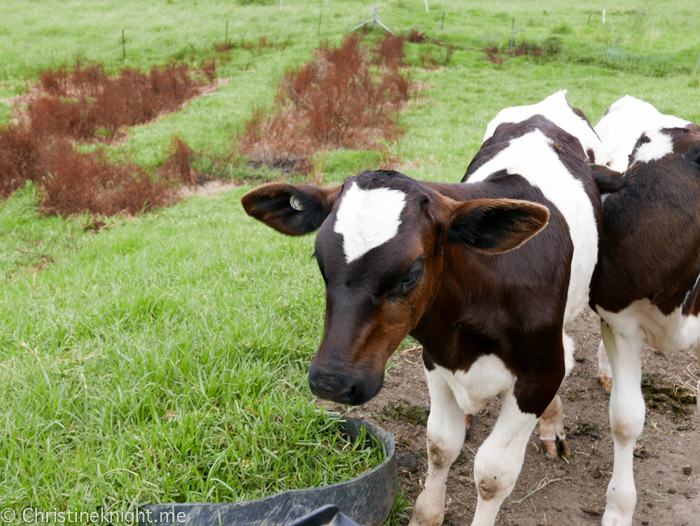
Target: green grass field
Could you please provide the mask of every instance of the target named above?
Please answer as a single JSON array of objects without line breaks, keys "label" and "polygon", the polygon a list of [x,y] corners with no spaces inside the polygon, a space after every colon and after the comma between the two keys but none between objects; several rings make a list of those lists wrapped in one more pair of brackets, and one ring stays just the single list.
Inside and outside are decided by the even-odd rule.
[{"label": "green grass field", "polygon": [[[0,507],[85,510],[122,509],[139,502],[236,501],[288,489],[331,483],[353,475],[378,462],[376,450],[354,450],[329,430],[333,423],[316,409],[305,375],[321,336],[324,306],[322,280],[311,257],[313,238],[287,239],[246,217],[239,203],[246,186],[210,198],[192,197],[180,205],[136,218],[115,218],[97,234],[85,231],[89,218],[40,217],[35,188],[30,186],[0,204],[0,419]],[[627,93],[645,99],[665,111],[700,123],[700,82],[694,72],[700,41],[688,3],[622,1],[606,6],[596,2],[521,2],[445,0],[431,3],[427,14],[423,0],[378,1],[381,20],[397,32],[422,31],[433,39],[444,12],[440,41],[456,46],[448,65],[432,70],[419,68],[421,54],[444,57],[445,46],[407,44],[412,78],[423,88],[400,118],[406,137],[389,148],[404,160],[403,173],[419,179],[459,181],[480,144],[486,124],[502,107],[535,102],[560,89],[569,89],[569,100],[596,123],[610,104]],[[81,57],[104,62],[113,73],[125,65],[144,67],[176,59],[211,57],[214,42],[223,42],[226,24],[231,42],[267,37],[279,46],[258,50],[233,49],[218,74],[229,81],[214,94],[192,101],[187,108],[151,124],[130,129],[127,143],[110,149],[115,158],[128,152],[144,167],[162,164],[173,134],[177,133],[196,149],[229,150],[255,105],[270,107],[283,72],[308,60],[321,39],[337,43],[350,28],[368,19],[370,4],[354,1],[285,1],[281,12],[278,2],[160,1],[156,3],[103,1],[9,0],[0,5],[0,122],[9,122],[11,98],[23,92],[40,71]],[[521,56],[496,66],[486,60],[483,47],[509,45],[515,17],[515,42],[559,42],[561,51],[548,58]],[[322,164],[327,184],[375,165],[378,152],[343,151],[326,153]],[[126,35],[126,62],[122,56],[121,29]]]}]

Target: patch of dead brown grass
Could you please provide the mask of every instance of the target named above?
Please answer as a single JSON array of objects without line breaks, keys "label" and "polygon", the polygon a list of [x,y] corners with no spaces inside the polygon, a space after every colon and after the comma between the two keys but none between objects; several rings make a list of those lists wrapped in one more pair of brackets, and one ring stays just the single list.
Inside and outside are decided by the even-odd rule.
[{"label": "patch of dead brown grass", "polygon": [[313,163],[311,157],[314,153],[337,149],[383,149],[387,143],[397,140],[403,133],[396,120],[396,113],[404,107],[410,96],[411,84],[409,77],[400,70],[404,59],[403,46],[405,36],[387,36],[368,49],[361,45],[364,37],[356,32],[346,37],[340,47],[332,49],[327,42],[314,52],[315,58],[298,69],[287,73],[278,89],[275,109],[271,114],[256,107],[244,133],[238,136],[237,151],[250,159],[253,164],[263,164],[273,167],[285,167],[308,174],[312,171]]},{"label": "patch of dead brown grass", "polygon": [[83,154],[74,148],[76,142],[111,142],[117,139],[126,127],[150,122],[159,116],[179,109],[191,98],[205,92],[216,80],[216,61],[212,59],[201,64],[199,71],[193,71],[185,64],[154,67],[147,74],[131,68],[124,68],[117,77],[108,77],[102,64],[84,65],[79,60],[71,70],[65,66],[43,72],[38,82],[20,101],[27,109],[17,110],[16,122],[0,128],[0,197],[5,197],[31,180],[40,187],[40,203],[43,213],[66,215],[86,212],[99,215],[135,214],[172,203],[176,198],[176,189],[183,184],[196,185],[207,179],[192,167],[196,154],[177,136],[173,141],[168,161],[154,174],[128,162],[120,165],[109,162],[102,151]]}]

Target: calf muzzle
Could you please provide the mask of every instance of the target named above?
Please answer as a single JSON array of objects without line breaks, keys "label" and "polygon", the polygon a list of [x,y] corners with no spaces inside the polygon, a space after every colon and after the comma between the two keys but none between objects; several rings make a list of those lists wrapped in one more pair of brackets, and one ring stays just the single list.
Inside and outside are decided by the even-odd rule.
[{"label": "calf muzzle", "polygon": [[309,374],[309,385],[311,390],[317,397],[348,405],[361,405],[375,396],[381,389],[383,382],[383,375],[378,378],[371,374],[365,374],[361,375],[326,371],[312,364]]}]

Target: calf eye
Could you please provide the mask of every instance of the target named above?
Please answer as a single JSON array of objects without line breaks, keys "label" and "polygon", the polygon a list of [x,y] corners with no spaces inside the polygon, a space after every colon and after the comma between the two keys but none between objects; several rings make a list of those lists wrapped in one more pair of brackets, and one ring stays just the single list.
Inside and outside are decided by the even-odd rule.
[{"label": "calf eye", "polygon": [[411,273],[402,280],[400,287],[400,292],[404,292],[410,289],[416,285],[421,275],[422,272],[416,271]]}]

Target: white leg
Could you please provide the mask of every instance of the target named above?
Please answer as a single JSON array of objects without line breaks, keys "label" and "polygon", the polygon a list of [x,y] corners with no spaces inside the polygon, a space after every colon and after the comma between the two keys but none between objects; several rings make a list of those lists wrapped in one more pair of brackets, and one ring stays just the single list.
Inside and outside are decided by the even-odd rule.
[{"label": "white leg", "polygon": [[610,420],[614,443],[614,461],[613,474],[607,490],[607,502],[606,509],[602,522],[603,526],[631,526],[636,500],[636,493],[633,470],[633,451],[636,440],[643,430],[645,414],[645,404],[641,390],[641,353],[644,342],[643,332],[638,329],[625,334],[616,334],[605,321],[601,321],[601,330],[604,342],[609,357],[613,380],[610,404]]},{"label": "white leg", "polygon": [[559,443],[559,448],[561,448],[563,456],[568,457],[570,453],[563,424],[563,409],[560,397],[557,394],[540,418],[540,440],[548,457],[553,458],[557,458],[559,454],[557,443]]},{"label": "white leg", "polygon": [[503,501],[512,491],[521,470],[528,440],[537,422],[536,415],[521,412],[511,391],[504,395],[500,414],[492,432],[479,449],[474,462],[474,473],[478,494],[478,502],[472,526],[492,526]]},{"label": "white leg", "polygon": [[459,407],[449,386],[436,369],[432,371],[425,371],[429,389],[431,409],[427,424],[428,472],[424,489],[417,499],[409,526],[439,526],[443,523],[446,482],[450,466],[455,461],[459,454],[464,440],[466,427],[464,411]]},{"label": "white leg", "polygon": [[598,361],[598,380],[599,382],[607,392],[611,392],[612,386],[612,373],[610,364],[603,340],[601,339],[597,353]]}]

